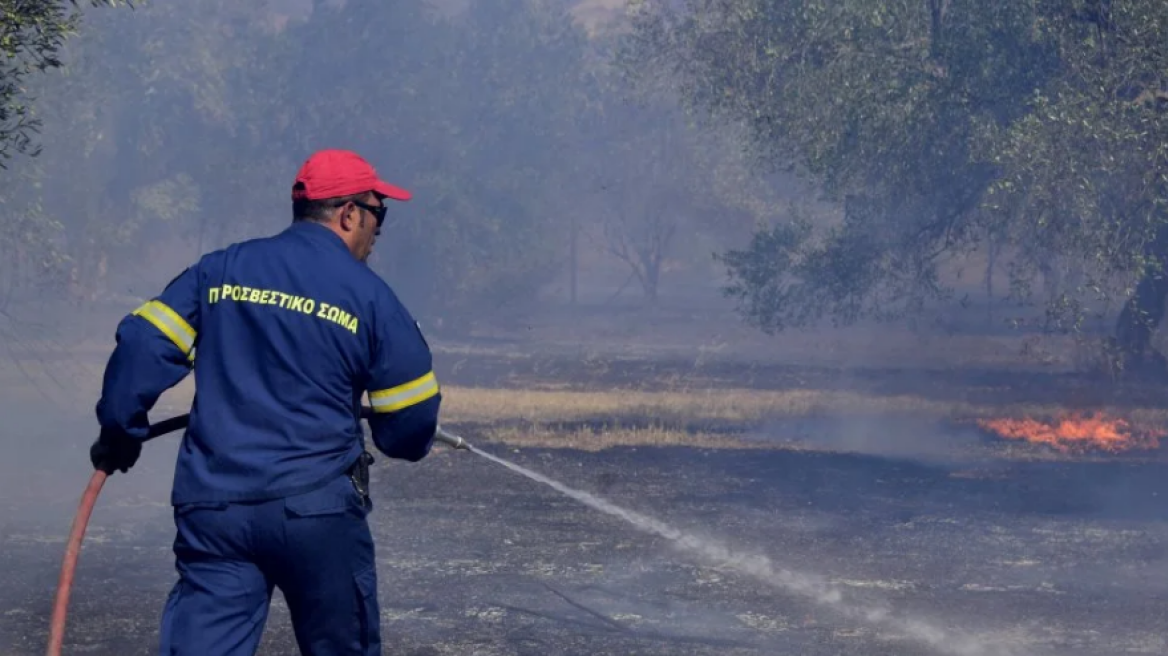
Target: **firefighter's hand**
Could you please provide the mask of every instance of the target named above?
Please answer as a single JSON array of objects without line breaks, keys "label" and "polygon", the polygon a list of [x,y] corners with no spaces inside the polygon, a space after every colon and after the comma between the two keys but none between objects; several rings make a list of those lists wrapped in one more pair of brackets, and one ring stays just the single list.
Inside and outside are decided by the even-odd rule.
[{"label": "firefighter's hand", "polygon": [[99,437],[92,445],[90,451],[90,458],[94,468],[104,471],[108,475],[112,475],[116,470],[125,473],[135,465],[140,455],[142,446],[141,442],[128,435],[119,432],[103,429]]}]

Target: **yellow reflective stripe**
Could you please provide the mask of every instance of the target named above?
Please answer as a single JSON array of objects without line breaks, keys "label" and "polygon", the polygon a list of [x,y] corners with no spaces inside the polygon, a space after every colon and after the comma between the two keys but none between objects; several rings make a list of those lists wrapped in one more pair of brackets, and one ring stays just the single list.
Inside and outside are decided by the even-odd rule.
[{"label": "yellow reflective stripe", "polygon": [[193,347],[197,332],[178,314],[171,308],[157,300],[147,302],[134,311],[134,315],[144,318],[166,335],[189,358],[193,357]]},{"label": "yellow reflective stripe", "polygon": [[376,413],[383,413],[397,411],[424,401],[436,395],[439,391],[439,386],[433,371],[402,385],[387,389],[371,392],[369,396],[371,406]]}]

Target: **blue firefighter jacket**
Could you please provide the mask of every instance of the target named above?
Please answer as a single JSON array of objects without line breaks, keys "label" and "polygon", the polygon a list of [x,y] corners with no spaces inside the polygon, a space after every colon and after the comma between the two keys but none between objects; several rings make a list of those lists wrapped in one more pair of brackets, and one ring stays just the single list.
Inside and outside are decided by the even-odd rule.
[{"label": "blue firefighter jacket", "polygon": [[149,426],[147,415],[162,394],[194,370],[195,390],[190,422],[178,452],[171,503],[265,500],[309,492],[348,470],[364,449],[359,413],[365,393],[375,413],[369,421],[374,445],[388,457],[416,461],[428,455],[437,426],[441,393],[433,372],[431,352],[416,322],[384,281],[351,255],[341,238],[319,223],[299,222],[273,236],[241,242],[203,256],[151,300],[120,321],[96,411],[100,427],[145,440]]}]

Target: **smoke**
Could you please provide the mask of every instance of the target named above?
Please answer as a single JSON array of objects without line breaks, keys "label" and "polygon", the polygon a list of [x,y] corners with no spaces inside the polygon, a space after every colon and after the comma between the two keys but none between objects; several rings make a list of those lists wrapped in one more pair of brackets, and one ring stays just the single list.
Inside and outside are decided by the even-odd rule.
[{"label": "smoke", "polygon": [[[5,449],[0,463],[0,532],[36,528],[53,531],[52,540],[63,540],[92,469],[87,450],[99,431],[93,408],[100,393],[104,361],[90,347],[112,345],[117,319],[78,310],[59,323],[58,309],[45,308],[36,321],[0,322],[0,444]],[[116,474],[106,486],[96,516],[104,520],[165,519],[178,434],[152,441],[144,450],[131,475]],[[194,382],[189,380],[163,395],[150,417],[155,421],[186,411],[183,402]]]},{"label": "smoke", "polygon": [[749,435],[748,439],[769,442],[784,442],[815,449],[912,461],[940,467],[967,465],[973,462],[983,462],[987,459],[979,451],[981,439],[977,432],[971,429],[961,429],[925,415],[891,414],[866,414],[862,415],[815,416],[771,421]]},{"label": "smoke", "polygon": [[475,453],[526,477],[549,486],[563,494],[599,511],[622,519],[640,530],[660,536],[670,541],[679,549],[704,560],[710,564],[728,568],[831,609],[846,618],[889,628],[929,647],[938,653],[956,656],[1023,656],[1023,652],[1001,645],[990,645],[987,639],[953,633],[921,619],[897,615],[888,607],[859,605],[848,600],[843,592],[818,575],[790,570],[779,566],[766,556],[740,552],[724,544],[683,532],[659,520],[618,506],[587,492],[577,490],[509,461],[472,447]]}]

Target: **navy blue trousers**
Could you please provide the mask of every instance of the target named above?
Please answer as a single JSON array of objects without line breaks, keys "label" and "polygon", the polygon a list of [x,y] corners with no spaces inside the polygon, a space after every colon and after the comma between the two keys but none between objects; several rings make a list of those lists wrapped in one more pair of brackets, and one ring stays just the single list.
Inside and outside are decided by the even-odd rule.
[{"label": "navy blue trousers", "polygon": [[260,643],[274,587],[280,589],[287,602],[300,651],[307,656],[369,656],[382,654],[374,547],[367,521],[368,509],[347,476],[341,476],[321,489],[301,495],[258,503],[205,503],[180,506],[174,510],[177,533],[173,546],[179,578],[168,598],[161,623],[161,656],[252,656]]}]

